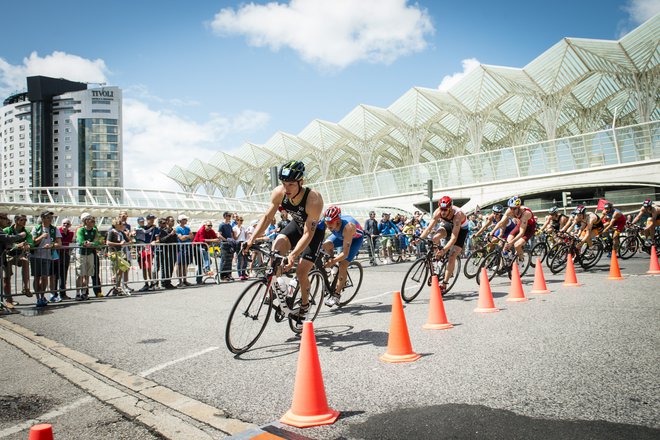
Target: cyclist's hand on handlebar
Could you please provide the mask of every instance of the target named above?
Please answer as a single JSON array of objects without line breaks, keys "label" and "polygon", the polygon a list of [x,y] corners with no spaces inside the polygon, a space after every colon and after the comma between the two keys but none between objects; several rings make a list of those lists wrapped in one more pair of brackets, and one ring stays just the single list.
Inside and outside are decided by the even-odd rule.
[{"label": "cyclist's hand on handlebar", "polygon": [[291,270],[295,264],[295,263],[298,258],[296,254],[290,253],[288,257],[284,258],[282,263],[284,271],[287,272]]}]

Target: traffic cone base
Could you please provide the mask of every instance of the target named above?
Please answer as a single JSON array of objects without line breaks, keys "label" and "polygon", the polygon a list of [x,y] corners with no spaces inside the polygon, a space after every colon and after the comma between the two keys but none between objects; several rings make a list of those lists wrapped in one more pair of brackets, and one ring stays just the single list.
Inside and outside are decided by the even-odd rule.
[{"label": "traffic cone base", "polygon": [[568,253],[567,259],[567,263],[565,279],[563,285],[563,286],[568,287],[578,287],[583,285],[578,282],[576,274],[572,255]]},{"label": "traffic cone base", "polygon": [[29,440],[52,440],[54,439],[53,435],[52,426],[51,424],[39,424],[31,427],[29,435]]},{"label": "traffic cone base", "polygon": [[432,280],[429,309],[428,321],[423,327],[424,329],[431,330],[441,330],[453,328],[452,324],[448,322],[445,311],[437,275],[433,275]]},{"label": "traffic cone base", "polygon": [[651,249],[651,255],[650,266],[649,270],[645,273],[653,275],[660,274],[660,266],[655,245],[653,245]]},{"label": "traffic cone base", "polygon": [[418,360],[421,356],[413,351],[411,344],[402,302],[400,292],[394,292],[392,306],[392,314],[388,341],[387,352],[379,357],[383,361],[393,363],[411,362]]},{"label": "traffic cone base", "polygon": [[524,302],[529,300],[525,296],[521,281],[519,270],[517,262],[512,263],[511,280],[511,285],[510,289],[509,294],[506,300],[508,302]]},{"label": "traffic cone base", "polygon": [[492,295],[490,284],[488,279],[488,275],[485,268],[482,268],[480,278],[480,287],[477,308],[474,309],[474,312],[479,313],[490,313],[499,312],[499,309],[495,307]]},{"label": "traffic cone base", "polygon": [[300,428],[331,424],[335,422],[340,413],[328,407],[320,364],[312,322],[304,321],[294,389],[294,395],[291,409],[279,420],[283,423]]},{"label": "traffic cone base", "polygon": [[611,280],[621,280],[625,279],[621,276],[621,272],[618,264],[618,260],[617,257],[616,250],[612,249],[611,259],[610,270],[608,279]]},{"label": "traffic cone base", "polygon": [[547,294],[552,293],[547,287],[542,267],[542,263],[541,259],[537,257],[534,282],[532,291],[529,293],[536,294]]}]

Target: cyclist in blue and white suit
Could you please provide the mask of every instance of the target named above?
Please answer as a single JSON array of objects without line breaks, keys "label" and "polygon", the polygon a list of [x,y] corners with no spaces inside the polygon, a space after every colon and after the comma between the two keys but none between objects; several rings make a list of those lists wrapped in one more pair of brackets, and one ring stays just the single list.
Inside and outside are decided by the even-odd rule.
[{"label": "cyclist in blue and white suit", "polygon": [[350,216],[341,214],[341,208],[333,205],[326,210],[322,222],[324,222],[331,234],[327,240],[323,243],[323,250],[332,256],[335,248],[342,248],[340,252],[326,263],[326,267],[332,267],[339,262],[339,268],[335,292],[326,299],[325,304],[331,307],[338,304],[340,300],[340,296],[346,282],[346,273],[350,262],[353,261],[362,245],[364,237],[364,232],[359,222]]}]

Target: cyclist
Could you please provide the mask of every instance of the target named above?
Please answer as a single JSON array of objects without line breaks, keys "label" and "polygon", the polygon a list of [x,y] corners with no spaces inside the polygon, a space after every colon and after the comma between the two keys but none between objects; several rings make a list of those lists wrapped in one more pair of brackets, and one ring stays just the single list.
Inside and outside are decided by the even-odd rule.
[{"label": "cyclist", "polygon": [[573,212],[575,215],[575,224],[579,227],[578,231],[578,235],[581,239],[577,250],[580,251],[585,243],[590,247],[592,243],[591,239],[602,232],[604,227],[601,218],[595,213],[587,213],[585,205],[579,205]]},{"label": "cyclist", "polygon": [[[615,209],[612,203],[608,202],[603,205],[602,220],[604,227],[601,233],[604,233],[610,229],[614,229],[612,236],[614,248],[617,252],[619,251],[620,241],[619,235],[624,231],[626,224],[626,217],[619,209]],[[611,253],[607,255],[611,258]]]},{"label": "cyclist", "polygon": [[528,208],[522,205],[521,198],[514,196],[509,199],[507,204],[508,208],[503,217],[494,228],[494,231],[500,230],[507,224],[509,219],[518,220],[518,222],[507,238],[507,243],[504,247],[505,251],[509,250],[512,245],[515,249],[519,258],[523,259],[523,247],[529,239],[533,237],[535,232],[537,223],[532,211]]},{"label": "cyclist", "polygon": [[354,260],[364,240],[364,232],[359,222],[350,216],[341,214],[341,208],[332,204],[325,212],[323,222],[332,235],[323,244],[323,248],[330,256],[334,255],[334,248],[341,248],[341,252],[326,263],[326,267],[332,267],[339,262],[339,270],[337,274],[337,282],[335,286],[335,291],[326,299],[325,304],[330,307],[337,305],[340,301],[340,296],[346,281],[346,273],[350,262]]},{"label": "cyclist", "polygon": [[453,275],[456,259],[461,252],[465,242],[468,232],[468,225],[467,216],[458,208],[452,205],[452,199],[448,196],[443,196],[439,202],[438,208],[434,211],[430,222],[420,236],[423,240],[433,231],[436,224],[441,221],[449,223],[451,231],[443,236],[442,232],[434,232],[432,239],[436,244],[442,239],[446,237],[450,237],[446,244],[439,250],[437,256],[440,257],[449,252],[449,259],[442,283],[440,287],[443,294],[450,279]]},{"label": "cyclist", "polygon": [[[504,213],[504,209],[502,205],[497,204],[492,207],[492,212],[486,218],[486,220],[481,228],[475,233],[475,237],[480,235],[482,233],[492,224],[496,224],[500,222]],[[516,221],[510,218],[506,224],[504,231],[500,230],[495,230],[493,235],[497,237],[501,237],[503,240],[506,239],[516,226]]]},{"label": "cyclist", "polygon": [[655,227],[660,227],[660,208],[655,207],[650,199],[646,199],[643,203],[637,216],[633,219],[631,223],[636,224],[643,216],[647,216],[647,226],[643,229],[643,233],[647,240],[653,240],[653,231]]},{"label": "cyclist", "polygon": [[539,232],[544,232],[546,231],[550,233],[560,231],[569,222],[569,217],[560,212],[558,207],[554,206],[548,210],[548,215],[545,222],[541,228]]},{"label": "cyclist", "polygon": [[292,313],[301,321],[305,321],[309,308],[309,296],[310,284],[308,275],[319,252],[325,233],[325,226],[319,222],[323,207],[323,200],[320,193],[304,186],[305,166],[303,162],[293,160],[280,166],[278,176],[281,184],[272,191],[270,205],[266,212],[261,218],[252,236],[246,243],[245,252],[249,249],[271,223],[280,206],[290,214],[291,221],[276,237],[272,246],[275,251],[283,255],[288,252],[288,263],[282,270],[289,271],[297,261],[296,275],[301,289],[301,307]]}]

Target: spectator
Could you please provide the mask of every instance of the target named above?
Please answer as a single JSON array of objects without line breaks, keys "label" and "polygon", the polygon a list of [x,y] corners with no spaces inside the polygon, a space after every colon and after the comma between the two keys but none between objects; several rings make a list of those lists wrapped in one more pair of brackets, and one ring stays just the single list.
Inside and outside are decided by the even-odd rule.
[{"label": "spectator", "polygon": [[275,218],[271,219],[271,223],[267,228],[265,236],[271,241],[273,241],[277,235],[278,233],[276,229],[277,229]]},{"label": "spectator", "polygon": [[231,214],[228,212],[224,212],[223,215],[224,222],[220,224],[219,229],[220,238],[222,242],[221,249],[221,280],[228,281],[234,280],[231,276],[232,270],[231,271],[232,262],[235,250],[233,234],[233,228],[231,225]]},{"label": "spectator", "polygon": [[480,227],[475,214],[470,214],[468,217],[468,234],[466,240],[466,245],[464,249],[465,255],[468,258],[472,250],[472,245],[471,247],[472,242],[471,238],[473,234],[475,234],[480,228]]},{"label": "spectator", "polygon": [[54,282],[53,261],[59,258],[58,250],[62,245],[60,232],[56,227],[52,225],[52,221],[54,213],[50,211],[43,211],[40,216],[40,224],[34,227],[31,232],[34,239],[35,250],[31,257],[32,274],[34,278],[34,289],[37,299],[37,307],[42,307],[46,306],[48,302],[45,295],[47,289],[55,290]]},{"label": "spectator", "polygon": [[5,261],[4,290],[6,297],[13,303],[11,300],[11,278],[13,274],[12,266],[16,266],[21,268],[21,272],[23,287],[22,293],[27,297],[32,297],[32,293],[30,289],[30,277],[29,260],[30,248],[34,246],[32,234],[25,228],[27,220],[27,216],[19,214],[14,216],[14,224],[3,229],[3,232],[9,236],[23,234],[23,237],[14,242],[11,249],[7,253]]},{"label": "spectator", "polygon": [[242,216],[237,216],[237,225],[233,227],[233,237],[235,241],[235,247],[237,258],[237,272],[240,280],[247,280],[248,278],[246,272],[247,264],[247,260],[244,254],[240,250],[243,244],[247,241],[246,234],[246,229],[243,225],[244,220]]},{"label": "spectator", "polygon": [[[100,246],[101,242],[101,238],[95,225],[96,219],[88,213],[84,213],[81,217],[83,224],[76,232],[76,241],[79,248],[79,255],[76,261],[76,286],[78,290],[75,299],[77,301],[88,300],[88,288],[89,277],[92,277],[95,284],[95,290],[96,296],[103,296],[100,290],[100,280],[98,279],[99,267],[99,261],[96,248]],[[98,285],[98,291],[96,290]]]},{"label": "spectator", "polygon": [[62,225],[59,229],[62,242],[62,248],[59,252],[59,259],[55,261],[54,274],[55,272],[55,289],[58,289],[51,296],[50,301],[53,302],[70,299],[66,294],[67,286],[67,280],[71,258],[71,245],[74,241],[74,234],[71,229],[72,225],[71,219],[67,218],[62,220]]},{"label": "spectator", "polygon": [[[4,251],[11,250],[16,242],[25,242],[27,235],[30,233],[26,230],[19,233],[12,232],[10,225],[10,221],[7,213],[0,213],[0,229],[3,229],[0,233],[0,248]],[[12,274],[11,269],[11,263],[8,262],[6,253],[2,251],[0,266],[4,272],[3,276],[2,293],[2,298],[5,302],[3,303],[9,308],[14,308],[12,307],[19,304],[13,300],[11,293],[11,278]],[[26,296],[30,297],[33,295],[29,290],[29,271],[26,277],[23,271],[23,280],[24,286],[27,284]],[[26,245],[22,245],[24,250]],[[28,244],[27,249],[30,249]]]},{"label": "spectator", "polygon": [[139,291],[142,292],[155,289],[156,284],[153,275],[154,246],[157,244],[160,230],[155,224],[156,215],[152,214],[147,214],[146,219],[146,225],[144,224],[145,220],[140,217],[138,219],[138,225],[135,236],[136,240],[140,245],[137,249],[138,255],[138,262],[139,266],[142,270],[144,285]]},{"label": "spectator", "polygon": [[370,264],[374,265],[376,264],[375,257],[378,251],[377,243],[380,235],[378,224],[375,211],[371,211],[369,214],[369,218],[365,221],[364,230],[367,235],[368,250],[370,258]]},{"label": "spectator", "polygon": [[208,245],[196,245],[194,250],[195,262],[197,266],[197,272],[196,283],[199,285],[203,283],[203,273],[210,273],[210,264],[208,246],[219,242],[218,234],[213,230],[212,223],[209,219],[197,232],[193,240],[193,243],[205,243]]},{"label": "spectator", "polygon": [[233,228],[237,223],[238,214],[239,213],[235,212],[231,215],[231,227]]},{"label": "spectator", "polygon": [[381,244],[383,251],[384,264],[392,264],[392,255],[393,241],[398,233],[398,228],[390,218],[390,213],[383,213],[382,218],[379,224],[379,230],[381,237]]},{"label": "spectator", "polygon": [[[126,257],[126,253],[130,251],[127,246],[131,241],[126,230],[126,224],[120,217],[113,220],[111,229],[108,232],[106,242],[108,246],[109,256],[111,263],[115,282],[115,286],[108,292],[108,296],[115,295],[130,295],[130,291],[126,290],[127,284],[127,273],[130,268],[130,264]],[[122,286],[122,278],[124,281]]]},{"label": "spectator", "polygon": [[188,266],[192,261],[192,245],[191,245],[194,235],[191,231],[190,227],[187,225],[188,219],[187,215],[181,214],[178,218],[179,225],[176,228],[176,232],[179,244],[179,248],[177,264],[177,270],[179,279],[179,283],[178,287],[187,286],[193,285],[187,281],[187,270]]},{"label": "spectator", "polygon": [[166,289],[174,289],[177,287],[172,284],[172,275],[175,261],[176,261],[178,241],[177,235],[174,226],[174,219],[171,215],[167,217],[159,220],[159,227],[160,231],[158,240],[160,244],[159,249],[161,274],[162,278],[162,286]]},{"label": "spectator", "polygon": [[281,210],[280,213],[281,220],[277,223],[276,228],[276,232],[279,233],[291,222],[288,218],[288,212],[285,210]]}]

